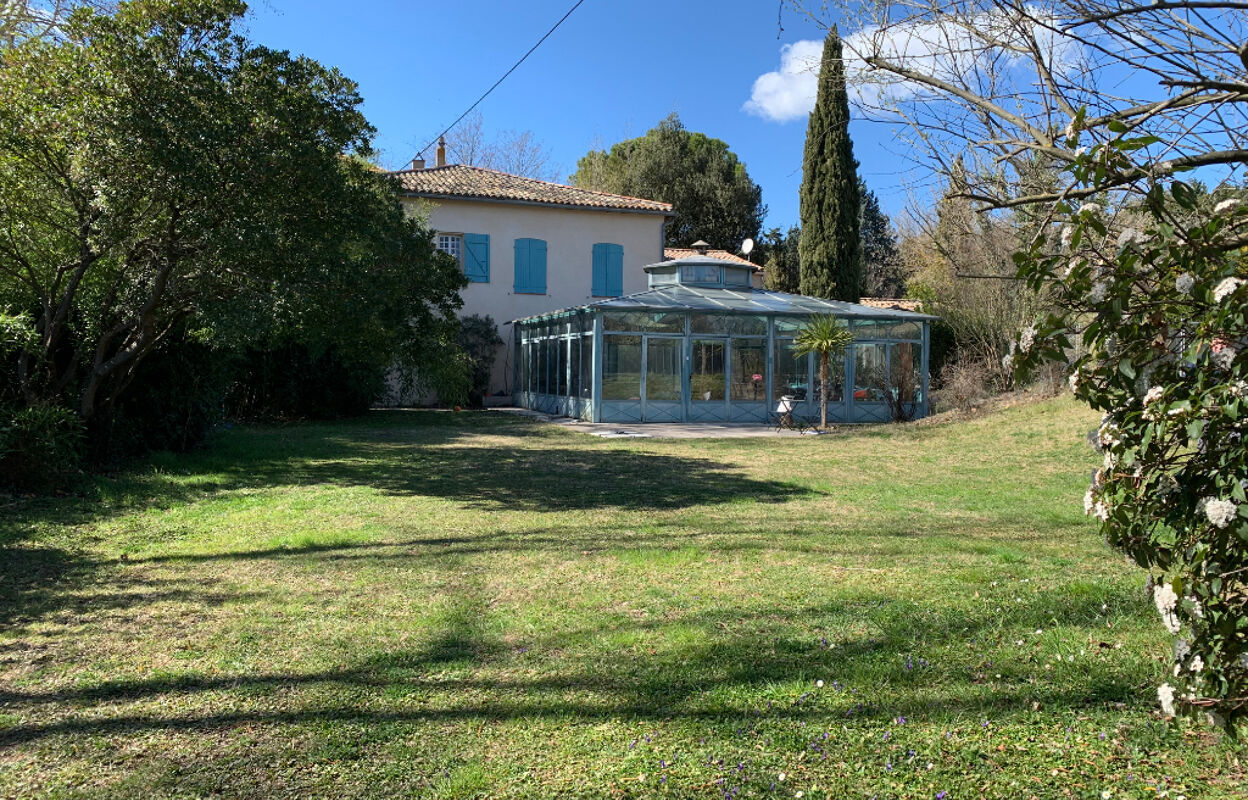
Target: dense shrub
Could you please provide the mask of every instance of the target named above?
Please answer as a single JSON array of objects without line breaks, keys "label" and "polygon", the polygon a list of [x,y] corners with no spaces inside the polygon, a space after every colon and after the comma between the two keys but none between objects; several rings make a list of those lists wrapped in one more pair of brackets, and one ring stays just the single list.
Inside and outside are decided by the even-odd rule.
[{"label": "dense shrub", "polygon": [[945,364],[939,373],[940,387],[937,394],[938,402],[938,411],[955,410],[970,410],[982,404],[992,393],[991,379],[993,371],[984,361],[971,358],[952,360]]},{"label": "dense shrub", "polygon": [[[1042,360],[1065,361],[1077,337],[1086,351],[1067,367],[1074,395],[1105,414],[1092,439],[1104,458],[1085,497],[1085,510],[1100,522],[1109,542],[1150,572],[1154,585],[1153,599],[1166,629],[1175,636],[1171,676],[1157,694],[1165,714],[1204,711],[1215,721],[1248,721],[1248,452],[1244,441],[1248,407],[1248,266],[1242,253],[1248,225],[1248,206],[1239,197],[1211,196],[1158,170],[1147,174],[1142,201],[1114,210],[1098,203],[1060,201],[1053,210],[1065,223],[1056,249],[1039,240],[1020,258],[1021,272],[1035,288],[1054,292],[1062,308],[1023,331],[1007,361],[1029,369]],[[1102,186],[1107,176],[1138,176],[1131,154],[1157,142],[1149,137],[1131,137],[1121,125],[1117,137],[1080,154],[1072,170],[1078,187]]]},{"label": "dense shrub", "polygon": [[482,316],[474,314],[460,319],[459,344],[469,359],[471,366],[471,384],[468,391],[468,399],[470,407],[479,408],[484,405],[484,396],[488,392],[490,378],[498,349],[503,343],[495,323],[490,315]]},{"label": "dense shrub", "polygon": [[224,399],[226,413],[232,418],[262,420],[294,418],[330,419],[364,413],[381,393],[385,384],[385,373],[371,366],[349,363],[331,349],[313,353],[307,346],[291,344],[270,350],[251,350],[238,359],[234,375]]},{"label": "dense shrub", "polygon": [[15,410],[0,410],[0,487],[26,492],[47,492],[68,488],[79,473],[83,428],[78,416],[67,408],[50,405],[36,405]]}]

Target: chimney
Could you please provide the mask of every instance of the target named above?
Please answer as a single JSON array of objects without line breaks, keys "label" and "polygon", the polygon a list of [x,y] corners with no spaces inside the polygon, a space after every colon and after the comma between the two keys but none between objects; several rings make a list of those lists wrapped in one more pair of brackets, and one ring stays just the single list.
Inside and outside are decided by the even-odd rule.
[{"label": "chimney", "polygon": [[693,243],[691,247],[700,255],[706,256],[710,246],[707,242],[700,240]]},{"label": "chimney", "polygon": [[442,167],[446,166],[446,149],[444,136],[440,136],[438,140],[436,152],[436,167]]},{"label": "chimney", "polygon": [[425,170],[425,161],[422,156],[417,156],[411,163],[411,170]]}]

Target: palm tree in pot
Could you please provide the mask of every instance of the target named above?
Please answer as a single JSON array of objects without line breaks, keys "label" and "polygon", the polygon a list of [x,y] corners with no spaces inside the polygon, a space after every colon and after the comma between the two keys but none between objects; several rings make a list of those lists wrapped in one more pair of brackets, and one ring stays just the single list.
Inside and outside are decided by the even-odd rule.
[{"label": "palm tree in pot", "polygon": [[845,323],[835,316],[829,315],[813,315],[798,331],[794,341],[794,353],[800,357],[814,352],[819,355],[819,380],[820,392],[821,430],[827,430],[828,377],[830,360],[834,356],[840,357],[853,341],[853,336]]}]

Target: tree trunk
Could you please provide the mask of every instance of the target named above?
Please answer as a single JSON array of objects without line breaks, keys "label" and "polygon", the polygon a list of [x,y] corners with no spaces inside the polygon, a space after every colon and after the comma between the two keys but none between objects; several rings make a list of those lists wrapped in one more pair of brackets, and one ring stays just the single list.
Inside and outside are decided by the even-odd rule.
[{"label": "tree trunk", "polygon": [[828,379],[829,365],[829,353],[825,352],[820,353],[820,397],[821,419],[821,430],[827,430]]}]

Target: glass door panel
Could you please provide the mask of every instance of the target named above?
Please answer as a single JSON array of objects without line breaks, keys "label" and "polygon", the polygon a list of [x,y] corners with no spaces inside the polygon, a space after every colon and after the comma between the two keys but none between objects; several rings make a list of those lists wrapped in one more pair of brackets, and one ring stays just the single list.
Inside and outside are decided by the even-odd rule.
[{"label": "glass door panel", "polygon": [[679,353],[680,340],[674,339],[648,338],[647,344],[646,391],[646,403],[660,402],[669,403],[679,403],[681,398],[681,375]]},{"label": "glass door panel", "polygon": [[692,341],[691,367],[691,399],[693,403],[723,403],[726,395],[726,369],[725,358],[726,342],[722,340],[696,340]]},{"label": "glass door panel", "polygon": [[641,336],[606,335],[603,339],[604,361],[602,384],[604,401],[627,400],[640,401],[641,353]]},{"label": "glass door panel", "polygon": [[731,364],[730,395],[732,403],[760,403],[765,401],[766,340],[734,339],[731,348]]},{"label": "glass door panel", "polygon": [[683,420],[682,381],[683,339],[652,337],[646,336],[645,394],[642,419],[649,422],[667,422]]}]

